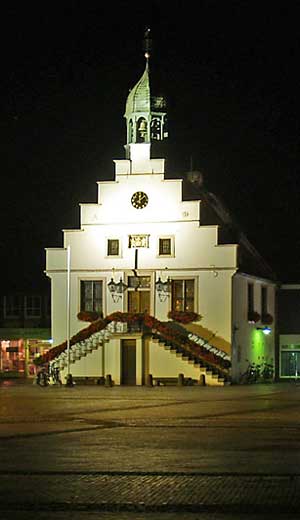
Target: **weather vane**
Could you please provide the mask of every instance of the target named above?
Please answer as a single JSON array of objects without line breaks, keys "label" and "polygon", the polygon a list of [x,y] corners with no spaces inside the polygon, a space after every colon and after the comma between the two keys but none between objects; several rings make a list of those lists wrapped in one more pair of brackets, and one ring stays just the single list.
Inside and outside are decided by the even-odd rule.
[{"label": "weather vane", "polygon": [[145,58],[148,60],[150,58],[150,54],[152,49],[152,39],[150,33],[151,32],[150,28],[148,28],[145,30],[144,37],[144,46]]}]

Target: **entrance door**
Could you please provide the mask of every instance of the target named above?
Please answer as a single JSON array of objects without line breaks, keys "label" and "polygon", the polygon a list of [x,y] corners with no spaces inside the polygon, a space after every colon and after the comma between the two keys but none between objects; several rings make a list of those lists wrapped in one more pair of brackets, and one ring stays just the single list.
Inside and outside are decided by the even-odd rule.
[{"label": "entrance door", "polygon": [[122,340],[121,349],[121,384],[126,385],[136,385],[136,339],[128,339]]},{"label": "entrance door", "polygon": [[149,313],[150,311],[150,291],[143,291],[137,290],[139,291],[128,291],[128,311],[134,313]]}]

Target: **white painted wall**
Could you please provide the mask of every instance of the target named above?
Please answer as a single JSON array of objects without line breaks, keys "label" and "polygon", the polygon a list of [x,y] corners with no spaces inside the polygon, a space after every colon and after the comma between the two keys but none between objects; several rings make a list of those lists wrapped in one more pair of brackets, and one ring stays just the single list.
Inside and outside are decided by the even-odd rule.
[{"label": "white painted wall", "polygon": [[261,314],[261,287],[265,285],[268,289],[268,312],[272,315],[275,321],[275,299],[276,285],[267,280],[260,279],[240,273],[236,273],[233,278],[233,302],[232,339],[232,358],[233,370],[232,375],[234,380],[238,381],[241,374],[245,372],[248,365],[248,361],[253,362],[261,361],[262,359],[275,361],[275,336],[274,323],[270,326],[272,330],[271,334],[268,336],[261,335],[265,343],[263,344],[256,340],[257,335],[257,328],[261,328],[264,326],[259,320],[256,324],[248,323],[248,283],[254,283],[254,309]]}]

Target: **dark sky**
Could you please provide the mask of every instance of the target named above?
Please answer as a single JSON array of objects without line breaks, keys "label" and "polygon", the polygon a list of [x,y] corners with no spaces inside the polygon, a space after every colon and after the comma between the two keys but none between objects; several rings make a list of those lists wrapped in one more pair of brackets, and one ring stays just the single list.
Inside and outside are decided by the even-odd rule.
[{"label": "dark sky", "polygon": [[151,62],[151,74],[156,88],[167,96],[169,108],[168,176],[183,174],[189,169],[191,155],[194,167],[204,173],[206,188],[220,196],[233,213],[248,237],[277,273],[278,279],[285,282],[300,282],[299,261],[300,254],[299,163],[299,26],[300,4],[294,1],[279,1],[276,6],[268,1],[200,1],[196,2],[112,2],[110,7],[88,7],[83,2],[61,3],[56,8],[47,3],[17,5],[12,2],[2,9],[1,150],[1,205],[2,237],[0,248],[3,279],[2,291],[38,285],[44,278],[45,247],[62,247],[62,228],[77,228],[79,224],[79,202],[96,202],[96,180],[112,179],[114,158],[124,158],[125,124],[123,117],[128,90],[136,83],[144,69],[142,40],[145,27],[151,25],[154,47]]}]

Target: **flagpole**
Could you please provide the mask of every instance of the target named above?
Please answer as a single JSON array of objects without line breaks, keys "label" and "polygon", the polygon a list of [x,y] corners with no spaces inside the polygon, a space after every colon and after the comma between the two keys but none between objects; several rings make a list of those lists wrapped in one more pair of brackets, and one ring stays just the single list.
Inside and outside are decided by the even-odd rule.
[{"label": "flagpole", "polygon": [[68,245],[67,248],[67,310],[66,321],[67,349],[67,381],[69,380],[70,376],[70,297],[71,289],[70,282],[71,252],[70,245]]}]

